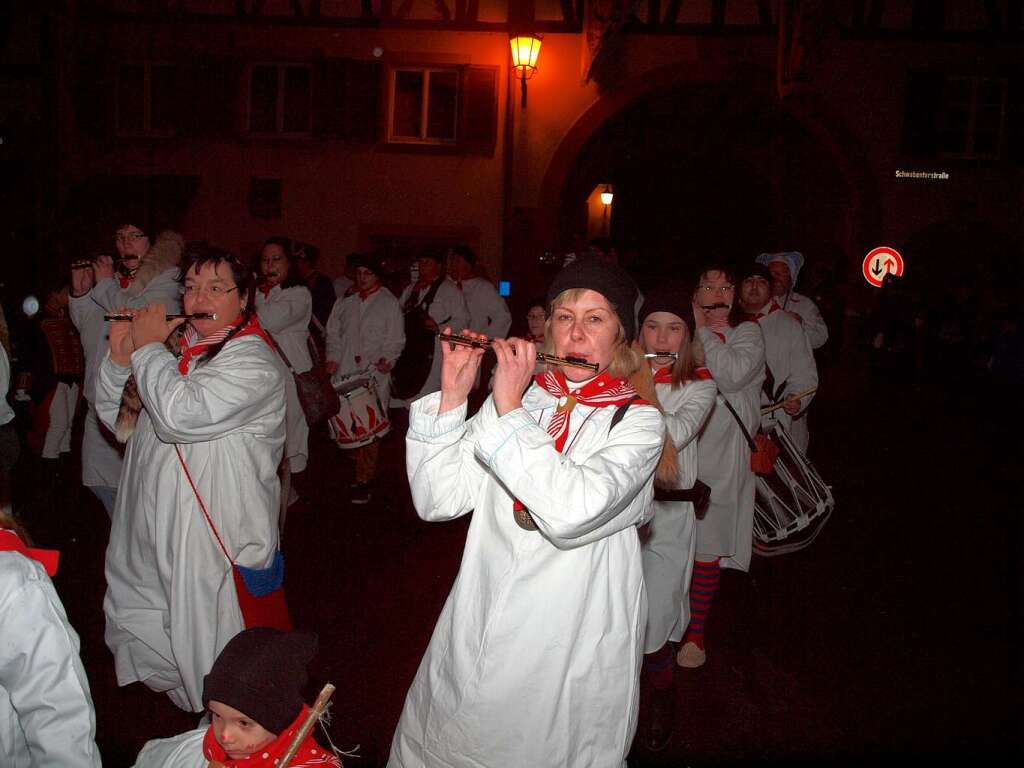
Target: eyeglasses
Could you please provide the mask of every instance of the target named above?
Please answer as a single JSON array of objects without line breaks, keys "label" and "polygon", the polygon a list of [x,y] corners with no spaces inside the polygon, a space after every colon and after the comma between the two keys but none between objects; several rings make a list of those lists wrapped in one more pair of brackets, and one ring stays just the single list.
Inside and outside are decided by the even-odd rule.
[{"label": "eyeglasses", "polygon": [[125,243],[148,237],[145,233],[137,231],[134,232],[122,233],[118,233],[115,238],[116,242]]},{"label": "eyeglasses", "polygon": [[715,293],[722,293],[722,294],[734,292],[734,286],[730,284],[719,286],[701,285],[698,289],[706,295],[709,295]]},{"label": "eyeglasses", "polygon": [[204,293],[214,299],[220,298],[238,289],[237,285],[229,287],[218,285],[204,286],[190,285],[186,285],[179,288],[181,295],[186,296],[198,296]]},{"label": "eyeglasses", "polygon": [[526,317],[531,320],[543,320],[546,316],[544,312],[531,312],[526,315]]}]

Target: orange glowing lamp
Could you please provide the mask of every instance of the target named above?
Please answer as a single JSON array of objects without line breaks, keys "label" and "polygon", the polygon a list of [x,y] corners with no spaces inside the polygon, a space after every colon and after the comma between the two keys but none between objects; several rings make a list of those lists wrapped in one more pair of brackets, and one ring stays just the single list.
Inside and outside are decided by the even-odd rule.
[{"label": "orange glowing lamp", "polygon": [[608,206],[612,204],[614,195],[610,185],[606,184],[603,190],[600,194],[600,198],[601,202],[604,206]]},{"label": "orange glowing lamp", "polygon": [[525,109],[527,104],[527,90],[526,81],[536,74],[538,60],[542,42],[541,35],[514,35],[510,37],[510,44],[512,60],[512,66],[516,76],[521,80],[522,108]]}]

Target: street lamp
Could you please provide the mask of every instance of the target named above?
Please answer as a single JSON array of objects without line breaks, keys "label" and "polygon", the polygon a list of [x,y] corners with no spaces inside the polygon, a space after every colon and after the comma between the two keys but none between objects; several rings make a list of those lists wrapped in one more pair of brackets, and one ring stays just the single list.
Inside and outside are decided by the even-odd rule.
[{"label": "street lamp", "polygon": [[524,110],[527,105],[527,88],[526,81],[534,76],[536,72],[538,59],[542,41],[541,35],[511,35],[510,44],[512,59],[512,65],[516,75],[521,81],[521,105]]},{"label": "street lamp", "polygon": [[613,201],[614,196],[610,185],[606,184],[603,190],[600,194],[600,199],[603,205],[607,207],[611,205]]}]

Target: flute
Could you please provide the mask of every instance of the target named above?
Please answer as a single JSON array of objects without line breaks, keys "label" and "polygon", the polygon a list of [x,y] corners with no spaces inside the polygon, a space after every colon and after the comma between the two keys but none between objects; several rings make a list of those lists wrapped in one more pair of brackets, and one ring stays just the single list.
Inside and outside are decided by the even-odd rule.
[{"label": "flute", "polygon": [[[599,369],[599,363],[592,363],[580,358],[568,357],[564,358],[538,352],[537,359],[541,361],[557,365],[565,365],[588,369],[596,373]],[[439,333],[438,337],[440,341],[463,346],[488,350],[492,348],[490,340],[479,340],[453,334]]]},{"label": "flute", "polygon": [[[165,320],[168,321],[176,319],[203,319],[216,320],[218,316],[214,313],[197,312],[192,314],[169,314],[165,315]],[[117,322],[120,321],[129,322],[133,320],[135,316],[128,314],[108,314],[104,315],[104,320]]]},{"label": "flute", "polygon": [[660,358],[667,358],[678,359],[678,352],[649,352],[644,355],[645,359]]}]

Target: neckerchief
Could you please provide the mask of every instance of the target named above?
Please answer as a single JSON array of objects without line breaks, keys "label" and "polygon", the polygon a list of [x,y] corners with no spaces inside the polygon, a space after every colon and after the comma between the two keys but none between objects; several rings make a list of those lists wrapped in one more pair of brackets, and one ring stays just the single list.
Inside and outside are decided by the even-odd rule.
[{"label": "neckerchief", "polygon": [[57,572],[60,554],[59,550],[32,548],[27,546],[13,530],[0,528],[0,551],[12,551],[17,552],[28,558],[39,562],[44,568],[49,576],[53,577]]},{"label": "neckerchief", "polygon": [[655,384],[672,384],[672,366],[667,366],[659,369],[654,374],[653,379]]},{"label": "neckerchief", "polygon": [[561,371],[549,371],[534,377],[535,382],[556,398],[559,403],[554,416],[546,429],[555,440],[556,451],[562,453],[569,430],[570,414],[577,403],[593,407],[620,406],[633,398],[637,393],[636,389],[624,379],[616,379],[604,372],[576,391],[570,392],[569,385]]},{"label": "neckerchief", "polygon": [[[241,319],[238,321],[206,337],[200,338],[195,328],[190,324],[181,339],[180,356],[178,365],[179,371],[183,376],[188,374],[190,362],[201,355],[209,348],[221,342],[236,328],[241,324]],[[246,325],[239,330],[232,336],[232,340],[253,334],[258,335],[273,347],[266,333],[259,323],[258,317],[254,314]]]},{"label": "neckerchief", "polygon": [[122,275],[118,276],[119,283],[119,287],[123,290],[128,288],[132,282],[132,278],[128,276]]},{"label": "neckerchief", "polygon": [[269,298],[270,293],[277,284],[261,283],[258,288],[265,298]]},{"label": "neckerchief", "polygon": [[772,301],[768,310],[755,313],[745,313],[745,319],[753,322],[757,322],[761,319],[781,309],[781,307],[774,301]]},{"label": "neckerchief", "polygon": [[230,768],[302,768],[314,766],[341,766],[340,762],[331,752],[320,747],[311,734],[306,737],[295,756],[289,763],[288,767],[280,765],[279,760],[284,754],[309,711],[304,705],[299,715],[275,740],[258,752],[248,757],[236,760],[229,758],[214,736],[214,727],[210,725],[203,739],[203,755],[209,761],[217,761]]},{"label": "neckerchief", "polygon": [[375,293],[380,290],[381,286],[380,283],[373,288],[365,292],[361,290],[358,291],[358,296],[359,294],[361,300],[364,301],[371,295]]}]

